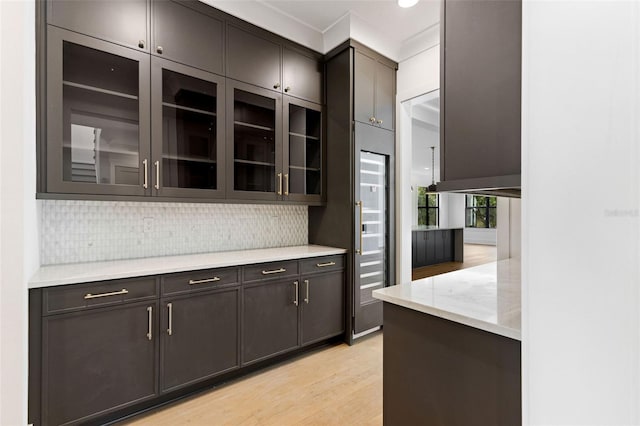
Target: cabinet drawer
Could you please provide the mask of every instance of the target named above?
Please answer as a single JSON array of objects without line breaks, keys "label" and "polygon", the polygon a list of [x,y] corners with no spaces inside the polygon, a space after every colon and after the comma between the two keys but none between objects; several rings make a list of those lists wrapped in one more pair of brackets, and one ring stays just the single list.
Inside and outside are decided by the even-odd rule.
[{"label": "cabinet drawer", "polygon": [[240,269],[236,267],[230,268],[212,269],[167,275],[161,277],[161,293],[163,296],[167,295],[185,293],[200,291],[223,286],[238,284],[240,275],[239,273]]},{"label": "cabinet drawer", "polygon": [[273,262],[253,265],[245,266],[243,269],[243,282],[248,282],[276,278],[290,277],[298,275],[298,260],[291,260],[289,261]]},{"label": "cabinet drawer", "polygon": [[301,274],[306,274],[313,273],[334,271],[343,269],[345,267],[344,263],[344,259],[345,259],[343,255],[336,255],[332,256],[328,256],[306,259],[301,261]]},{"label": "cabinet drawer", "polygon": [[48,288],[43,291],[43,315],[67,312],[109,305],[115,305],[129,302],[157,298],[156,276],[133,279],[117,280],[63,286]]}]

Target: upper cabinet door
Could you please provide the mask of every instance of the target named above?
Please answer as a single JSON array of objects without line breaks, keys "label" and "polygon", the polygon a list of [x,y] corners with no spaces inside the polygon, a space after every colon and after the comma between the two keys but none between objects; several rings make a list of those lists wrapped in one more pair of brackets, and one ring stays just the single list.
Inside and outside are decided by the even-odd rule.
[{"label": "upper cabinet door", "polygon": [[49,26],[47,50],[47,192],[95,194],[130,195],[149,195],[149,132],[149,80],[150,67],[148,54]]},{"label": "upper cabinet door", "polygon": [[365,55],[363,53],[356,51],[354,57],[354,117],[356,121],[373,124],[375,123],[375,113],[374,109],[375,101],[375,83],[376,63],[375,59]]},{"label": "upper cabinet door", "polygon": [[224,73],[224,46],[223,39],[224,23],[222,19],[217,19],[170,0],[153,1],[153,19],[152,23],[153,35],[153,44],[151,48],[151,53],[191,66],[221,75]]},{"label": "upper cabinet door", "polygon": [[375,111],[376,125],[389,130],[394,130],[394,116],[396,85],[396,73],[395,69],[377,61],[376,66],[375,103]]},{"label": "upper cabinet door", "polygon": [[119,0],[116,5],[112,0],[94,0],[88,1],[66,0],[52,0],[47,2],[47,22],[53,25],[140,50],[148,51],[148,0]]},{"label": "upper cabinet door", "polygon": [[286,94],[299,98],[320,104],[323,104],[323,64],[319,61],[311,57],[306,56],[287,48],[283,48],[283,89]]},{"label": "upper cabinet door", "polygon": [[282,95],[265,89],[227,79],[227,109],[226,114],[227,126],[227,198],[275,201],[281,199],[284,191],[284,177],[282,167]]},{"label": "upper cabinet door", "polygon": [[225,185],[224,148],[225,113],[224,102],[225,94],[223,77],[169,61],[154,57],[152,61],[152,132],[153,182],[154,194],[163,196],[203,198],[224,198]]},{"label": "upper cabinet door", "polygon": [[272,90],[282,92],[281,65],[281,46],[278,44],[250,33],[233,25],[227,25],[227,76],[236,80],[252,84]]},{"label": "upper cabinet door", "polygon": [[323,156],[322,109],[320,105],[296,99],[288,96],[284,96],[284,108],[283,121],[284,135],[283,164],[284,179],[283,200],[288,201],[321,202],[323,193]]}]

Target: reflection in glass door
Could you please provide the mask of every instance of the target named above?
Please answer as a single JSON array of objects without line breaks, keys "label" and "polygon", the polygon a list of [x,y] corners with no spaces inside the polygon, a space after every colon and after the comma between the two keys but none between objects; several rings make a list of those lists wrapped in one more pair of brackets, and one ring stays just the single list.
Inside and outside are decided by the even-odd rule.
[{"label": "reflection in glass door", "polygon": [[385,287],[388,281],[387,260],[387,211],[388,205],[387,156],[360,150],[359,189],[360,196],[358,202],[360,231],[357,245],[356,268],[359,298],[358,302],[360,306],[377,302],[371,295],[374,290]]},{"label": "reflection in glass door", "polygon": [[285,129],[288,133],[288,141],[285,140],[285,184],[284,195],[290,200],[306,200],[320,197],[322,184],[321,166],[322,160],[322,138],[321,134],[322,116],[319,106],[297,100],[285,99],[285,107],[289,110],[285,120]]}]

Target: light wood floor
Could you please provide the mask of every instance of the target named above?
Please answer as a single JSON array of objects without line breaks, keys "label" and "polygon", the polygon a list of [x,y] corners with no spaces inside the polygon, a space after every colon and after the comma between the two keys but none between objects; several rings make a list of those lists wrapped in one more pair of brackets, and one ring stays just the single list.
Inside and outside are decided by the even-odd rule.
[{"label": "light wood floor", "polygon": [[464,244],[464,262],[450,262],[418,268],[412,270],[412,279],[415,280],[471,267],[491,262],[496,260],[497,254],[496,247],[494,246],[471,244]]},{"label": "light wood floor", "polygon": [[351,348],[345,344],[322,348],[279,365],[241,378],[216,389],[197,395],[135,418],[124,424],[137,426],[148,425],[158,426],[195,425],[382,425],[382,332],[359,339]]}]

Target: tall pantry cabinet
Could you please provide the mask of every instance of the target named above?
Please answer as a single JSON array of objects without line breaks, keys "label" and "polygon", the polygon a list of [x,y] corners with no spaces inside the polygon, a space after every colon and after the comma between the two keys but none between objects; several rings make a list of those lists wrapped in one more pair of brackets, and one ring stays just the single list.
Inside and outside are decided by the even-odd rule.
[{"label": "tall pantry cabinet", "polygon": [[394,108],[397,64],[351,39],[327,54],[326,71],[327,89],[326,93],[327,115],[327,206],[309,207],[309,242],[348,248],[346,310],[347,337],[351,343],[356,335],[382,326],[382,304],[371,296],[374,290],[395,284],[395,209],[394,205],[395,165],[395,125]]}]

